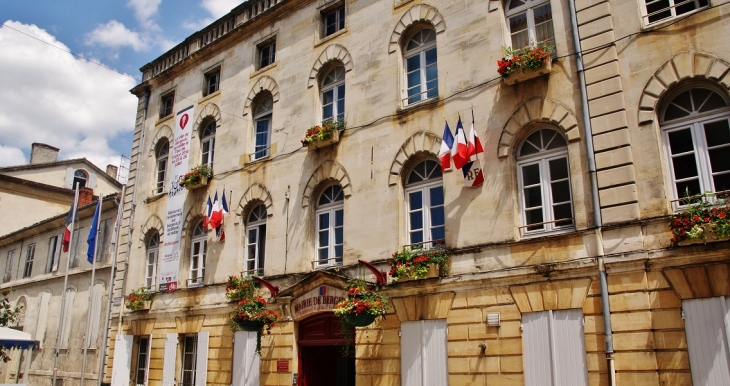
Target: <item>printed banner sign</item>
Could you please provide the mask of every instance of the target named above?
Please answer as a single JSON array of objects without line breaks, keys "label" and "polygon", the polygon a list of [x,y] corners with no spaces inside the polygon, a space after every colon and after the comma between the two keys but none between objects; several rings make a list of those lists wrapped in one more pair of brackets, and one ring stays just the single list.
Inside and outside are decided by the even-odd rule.
[{"label": "printed banner sign", "polygon": [[160,276],[159,292],[171,292],[176,290],[178,286],[178,276],[181,246],[181,237],[184,206],[187,190],[179,185],[180,178],[189,170],[190,145],[193,126],[194,107],[192,105],[176,113],[175,122],[174,137],[169,159],[168,192],[167,209],[165,223],[165,234],[163,242],[160,266]]},{"label": "printed banner sign", "polygon": [[297,298],[293,301],[291,306],[292,316],[294,320],[298,320],[310,314],[319,312],[332,311],[339,302],[345,298],[345,294],[344,290],[326,285],[322,285]]}]

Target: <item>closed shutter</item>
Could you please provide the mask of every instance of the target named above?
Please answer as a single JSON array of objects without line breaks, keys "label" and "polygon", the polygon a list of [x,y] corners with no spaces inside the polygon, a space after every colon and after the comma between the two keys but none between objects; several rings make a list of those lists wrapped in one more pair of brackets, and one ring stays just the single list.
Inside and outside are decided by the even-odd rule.
[{"label": "closed shutter", "polygon": [[256,345],[256,332],[238,331],[234,333],[234,346],[232,371],[232,386],[258,386],[260,383],[259,379],[260,375],[260,357],[255,353]]},{"label": "closed shutter", "polygon": [[711,386],[730,385],[730,368],[728,348],[728,306],[725,298],[721,297],[684,300],[682,304],[684,314],[691,374],[694,386]]},{"label": "closed shutter", "polygon": [[43,292],[40,297],[39,306],[39,311],[37,323],[36,328],[35,340],[39,341],[40,348],[43,348],[43,342],[45,338],[45,334],[47,325],[49,304],[52,295],[48,292]]},{"label": "closed shutter", "polygon": [[195,386],[206,386],[207,370],[208,351],[209,341],[209,332],[205,331],[206,332],[199,332],[197,339],[196,361],[195,380]]},{"label": "closed shutter", "polygon": [[414,322],[403,322],[401,325],[401,374],[402,386],[423,386],[422,367],[422,356],[423,351],[422,342],[422,333],[423,327],[420,321]]},{"label": "closed shutter", "polygon": [[522,314],[523,343],[524,347],[523,351],[525,378],[525,385],[530,386],[586,386],[588,382],[582,311],[578,309],[539,312]]},{"label": "closed shutter", "polygon": [[175,379],[174,375],[176,358],[178,339],[178,334],[166,334],[164,350],[163,367],[162,382],[162,386],[175,386]]},{"label": "closed shutter", "polygon": [[131,357],[133,341],[133,336],[129,335],[117,335],[115,343],[112,374],[112,381],[111,386],[129,386],[130,382],[131,366]]},{"label": "closed shutter", "polygon": [[96,348],[97,344],[99,329],[99,324],[101,316],[101,307],[104,290],[103,284],[97,284],[92,287],[90,297],[91,295],[90,322],[90,329],[87,333],[89,334],[88,344],[88,348]]},{"label": "closed shutter", "polygon": [[424,385],[448,385],[447,364],[447,339],[446,328],[447,330],[446,320],[427,320],[423,322],[423,377]]},{"label": "closed shutter", "polygon": [[66,298],[64,306],[63,315],[64,320],[63,323],[63,327],[61,333],[61,348],[67,349],[68,347],[70,333],[72,326],[73,318],[73,306],[75,298],[76,291],[73,289],[67,289],[66,294]]}]

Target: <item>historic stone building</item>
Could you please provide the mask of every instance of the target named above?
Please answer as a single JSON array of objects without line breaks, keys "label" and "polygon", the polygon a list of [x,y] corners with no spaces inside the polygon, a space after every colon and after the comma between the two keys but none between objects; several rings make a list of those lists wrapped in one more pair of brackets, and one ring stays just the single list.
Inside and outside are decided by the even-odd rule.
[{"label": "historic stone building", "polygon": [[[142,68],[142,82],[132,90],[139,101],[122,233],[118,286],[125,294],[141,286],[156,292],[150,310],[131,312],[121,307],[114,313],[105,379],[115,384],[188,385],[451,385],[507,384],[512,385],[705,385],[709,376],[730,383],[724,317],[730,293],[727,240],[688,245],[673,242],[668,217],[686,208],[680,200],[686,193],[720,192],[730,187],[730,51],[727,1],[674,2],[603,0],[414,1],[249,0]],[[444,244],[451,262],[446,277],[379,285],[393,302],[388,318],[357,330],[354,357],[343,358],[331,307],[300,307],[324,296],[341,296],[346,277],[376,278],[357,261],[363,260],[386,272],[392,254],[410,245]],[[231,331],[226,322],[232,307],[223,294],[229,274],[258,274],[280,290],[270,301],[282,320],[262,341],[260,358],[252,354],[251,334]],[[441,171],[437,158],[446,120],[453,130],[460,117],[468,135],[471,117],[485,152],[479,155],[485,180],[478,188],[467,187],[461,170]],[[546,42],[555,47],[549,73],[514,83],[496,71],[505,47],[521,48],[530,42]],[[306,131],[328,118],[347,121],[338,142],[318,149],[301,147]],[[225,193],[229,207],[223,243],[202,227],[207,198]],[[186,171],[200,164],[212,165],[213,176],[204,187],[183,192],[178,207],[180,173],[169,172],[181,164]],[[170,208],[181,210],[180,233],[165,228]],[[163,293],[172,275],[177,274],[176,291]],[[173,136],[176,129],[189,134],[180,142]],[[163,260],[163,248],[180,248]]]}]

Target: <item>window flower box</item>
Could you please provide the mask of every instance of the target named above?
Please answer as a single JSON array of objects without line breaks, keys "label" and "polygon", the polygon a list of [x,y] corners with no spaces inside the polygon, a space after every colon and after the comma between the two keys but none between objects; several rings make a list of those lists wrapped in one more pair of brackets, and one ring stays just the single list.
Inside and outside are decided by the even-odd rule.
[{"label": "window flower box", "polygon": [[551,55],[553,48],[543,43],[538,45],[531,45],[518,50],[514,50],[510,48],[505,48],[505,57],[498,61],[498,71],[507,85],[512,85],[550,73],[552,69],[552,59]]},{"label": "window flower box", "polygon": [[446,276],[448,261],[448,256],[443,249],[439,248],[435,249],[424,249],[420,247],[411,247],[392,255],[393,259],[390,263],[391,268],[389,273],[394,281],[399,281],[416,280]]},{"label": "window flower box", "polygon": [[131,311],[149,310],[151,307],[151,303],[154,297],[154,293],[150,292],[144,287],[139,288],[134,290],[129,294],[125,297],[126,301],[125,306]]},{"label": "window flower box", "polygon": [[195,167],[189,172],[182,176],[179,182],[179,185],[189,190],[193,190],[207,185],[209,178],[211,178],[213,174],[212,169],[210,166],[204,164]]},{"label": "window flower box", "polygon": [[335,121],[331,120],[324,120],[321,125],[315,126],[309,129],[306,134],[304,139],[301,142],[304,147],[308,147],[309,150],[319,149],[333,144],[338,142],[340,138],[340,131],[344,130],[345,126],[345,119],[340,119]]},{"label": "window flower box", "polygon": [[681,200],[689,203],[684,210],[671,216],[669,225],[673,236],[670,241],[675,245],[686,245],[730,239],[730,201],[726,193],[719,195],[712,193],[707,193],[700,195]]}]

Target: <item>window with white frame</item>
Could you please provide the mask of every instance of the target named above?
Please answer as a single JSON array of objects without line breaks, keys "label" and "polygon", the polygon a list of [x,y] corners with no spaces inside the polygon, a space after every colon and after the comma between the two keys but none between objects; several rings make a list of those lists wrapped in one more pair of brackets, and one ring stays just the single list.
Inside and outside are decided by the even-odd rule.
[{"label": "window with white frame", "polygon": [[648,25],[653,23],[672,19],[682,15],[687,14],[699,9],[709,6],[709,0],[645,0],[643,11],[644,24]]},{"label": "window with white frame", "polygon": [[182,370],[182,381],[181,386],[196,386],[196,381],[197,347],[198,346],[197,342],[198,334],[186,334],[183,338],[183,347]]},{"label": "window with white frame", "polygon": [[3,283],[6,283],[12,280],[12,270],[15,251],[14,248],[13,250],[9,250],[7,254],[7,257],[3,279]]},{"label": "window with white frame", "polygon": [[214,160],[215,136],[216,132],[217,124],[215,120],[210,120],[204,127],[201,133],[201,164],[205,164],[212,167]]},{"label": "window with white frame", "polygon": [[276,39],[267,41],[257,46],[258,64],[257,70],[264,68],[274,63],[276,59]]},{"label": "window with white frame", "polygon": [[254,147],[252,160],[260,159],[269,156],[270,140],[272,123],[273,101],[271,94],[267,92],[267,93],[259,97],[255,104],[253,116],[254,118]]},{"label": "window with white frame", "polygon": [[154,232],[150,237],[147,243],[147,254],[145,274],[145,289],[152,291],[156,291],[156,285],[157,273],[156,271],[159,254],[160,241],[158,232]]},{"label": "window with white frame", "polygon": [[432,247],[436,244],[442,244],[445,238],[444,193],[441,166],[437,161],[429,159],[417,164],[410,172],[406,180],[405,189],[407,213],[408,245],[422,244],[426,247]]},{"label": "window with white frame", "polygon": [[329,36],[345,28],[345,7],[343,2],[339,5],[334,8],[328,8],[326,11],[322,12],[322,18],[323,22],[324,32],[323,36]]},{"label": "window with white frame", "polygon": [[508,2],[505,10],[506,22],[509,33],[511,47],[516,50],[522,49],[532,43],[537,44],[544,43],[554,47],[554,31],[553,27],[551,6],[549,0],[512,0]]},{"label": "window with white frame", "polygon": [[76,188],[80,189],[85,187],[87,183],[88,177],[85,171],[79,169],[74,172],[74,176],[72,184],[72,189],[76,189]]},{"label": "window with white frame", "polygon": [[31,276],[32,272],[33,265],[35,252],[35,243],[27,245],[27,249],[26,258],[24,268],[23,278],[27,278]]},{"label": "window with white frame", "polygon": [[412,34],[406,42],[404,48],[404,55],[406,86],[406,106],[415,103],[431,98],[438,97],[438,77],[437,60],[436,33],[434,29],[430,27],[424,27]]},{"label": "window with white frame", "polygon": [[686,204],[690,201],[680,199],[708,192],[720,192],[730,190],[730,100],[726,94],[712,87],[695,86],[691,88],[680,88],[674,94],[670,94],[669,100],[660,112],[660,123],[669,166],[669,172],[675,209]]},{"label": "window with white frame", "polygon": [[326,73],[322,80],[321,86],[322,120],[328,120],[337,121],[345,118],[345,68],[342,66],[337,66]]},{"label": "window with white frame", "polygon": [[167,139],[163,139],[158,143],[155,154],[156,158],[156,175],[155,194],[160,194],[165,191],[165,187],[168,164],[169,150],[169,142]]},{"label": "window with white frame", "polygon": [[316,216],[317,220],[316,261],[318,267],[338,265],[342,265],[343,257],[344,231],[344,204],[343,206],[344,195],[340,185],[330,185],[322,192],[317,203]]},{"label": "window with white frame", "polygon": [[565,310],[522,313],[522,335],[524,359],[525,381],[526,386],[558,386],[565,385],[588,386],[588,378],[585,339],[584,334],[582,309],[569,309]]},{"label": "window with white frame", "polygon": [[192,233],[192,240],[190,260],[190,268],[188,282],[188,286],[194,286],[203,285],[206,255],[207,253],[207,239],[206,234],[203,228],[203,222],[199,221],[195,226]]},{"label": "window with white frame", "polygon": [[406,386],[417,386],[448,385],[447,354],[447,324],[445,318],[436,320],[426,320],[406,322],[401,322],[401,385]]},{"label": "window with white frame", "polygon": [[206,74],[205,75],[205,87],[203,93],[203,97],[214,93],[219,90],[220,78],[220,70],[219,68]]},{"label": "window with white frame", "polygon": [[57,235],[49,238],[48,247],[47,261],[46,268],[46,274],[57,270],[58,266],[58,260],[60,256],[61,250],[61,243],[62,235]]},{"label": "window with white frame", "polygon": [[151,347],[150,342],[150,336],[139,336],[137,338],[135,368],[134,379],[136,385],[146,385],[148,380],[148,371],[150,351]]},{"label": "window with white frame", "polygon": [[266,233],[266,222],[267,214],[266,207],[262,204],[258,204],[252,209],[247,218],[246,225],[246,237],[245,262],[245,268],[246,272],[253,274],[263,275],[265,255]]},{"label": "window with white frame", "polygon": [[520,146],[517,158],[518,179],[520,192],[520,204],[522,221],[521,232],[523,236],[566,230],[574,227],[567,144],[563,136],[551,128],[543,127],[531,132]]}]

